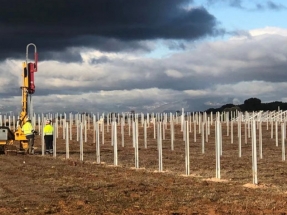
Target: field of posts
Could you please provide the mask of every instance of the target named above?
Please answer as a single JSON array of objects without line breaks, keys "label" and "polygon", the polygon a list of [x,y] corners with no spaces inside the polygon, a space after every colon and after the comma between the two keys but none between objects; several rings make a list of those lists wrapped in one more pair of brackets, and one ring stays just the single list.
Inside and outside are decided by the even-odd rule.
[{"label": "field of posts", "polygon": [[[287,210],[287,167],[285,156],[286,124],[286,111],[256,112],[251,113],[231,112],[213,114],[199,113],[171,114],[119,114],[115,115],[93,114],[35,114],[32,121],[39,134],[35,140],[35,155],[1,155],[0,193],[1,197],[1,214],[128,214],[286,214]],[[53,119],[55,131],[53,155],[45,155],[42,129],[46,118]],[[16,117],[0,116],[0,125],[5,123],[13,129]]]}]

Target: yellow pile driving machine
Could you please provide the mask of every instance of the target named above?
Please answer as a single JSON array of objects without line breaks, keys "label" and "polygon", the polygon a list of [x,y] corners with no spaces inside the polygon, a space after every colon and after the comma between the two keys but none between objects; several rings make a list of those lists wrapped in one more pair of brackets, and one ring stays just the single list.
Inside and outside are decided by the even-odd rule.
[{"label": "yellow pile driving machine", "polygon": [[[12,151],[17,153],[21,152],[22,153],[26,153],[29,151],[29,146],[28,141],[22,130],[22,126],[24,125],[28,118],[31,118],[30,113],[30,106],[32,99],[32,95],[35,91],[34,74],[37,70],[38,57],[36,45],[31,43],[26,46],[26,62],[23,62],[23,66],[22,75],[23,84],[20,88],[22,92],[22,109],[17,122],[17,126],[13,125],[16,130],[12,130],[7,126],[5,121],[4,126],[0,126],[0,151],[6,154]],[[34,62],[28,62],[29,46],[34,46],[35,53],[34,54]],[[19,147],[17,147],[16,142],[19,143]]]}]

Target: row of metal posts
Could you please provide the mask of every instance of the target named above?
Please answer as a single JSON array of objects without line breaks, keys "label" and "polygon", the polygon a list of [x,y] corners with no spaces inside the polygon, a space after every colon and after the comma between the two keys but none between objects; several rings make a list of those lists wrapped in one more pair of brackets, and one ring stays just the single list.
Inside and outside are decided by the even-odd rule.
[{"label": "row of metal posts", "polygon": [[[256,145],[256,126],[259,130],[259,146],[260,158],[262,158],[262,133],[261,120],[258,127],[253,119],[252,124],[252,140],[253,170],[253,182],[257,184],[257,168]],[[221,124],[219,124],[220,120],[217,120],[216,123],[216,160],[216,177],[220,179],[220,155],[222,155],[222,145],[222,139],[220,142],[220,138],[223,135],[218,134]],[[158,138],[159,160],[159,171],[162,171],[162,159],[161,136],[162,138],[161,129],[161,121],[158,125]],[[282,160],[285,160],[285,143],[284,139],[285,135],[284,128],[285,123],[281,123],[282,143]],[[133,144],[135,147],[135,165],[137,169],[139,167],[138,162],[138,142],[133,140]],[[240,142],[241,134],[241,119],[238,122],[238,127],[239,149],[239,157],[241,157],[241,140]],[[186,155],[186,173],[190,174],[189,173],[189,166],[187,161],[189,159]],[[173,125],[172,127],[173,121],[171,120],[170,128],[172,131]],[[138,123],[133,122],[133,128]],[[199,126],[203,132],[204,137],[204,132],[203,127]],[[245,123],[245,135],[246,133],[246,121]],[[273,120],[271,123],[271,127],[273,127]],[[187,131],[188,129],[188,122],[186,125]],[[248,133],[250,136],[250,129],[248,129]],[[278,137],[277,128],[276,131],[276,136]],[[249,125],[250,121],[248,121],[248,128],[250,128]],[[138,129],[133,129],[134,133]],[[171,140],[173,139],[173,135],[171,135]],[[186,140],[186,145],[190,138],[188,138],[188,141]],[[278,146],[278,141],[276,141],[276,145]],[[275,125],[277,125],[277,121],[275,121]],[[117,159],[114,163],[117,164]],[[190,137],[188,135],[184,138]],[[203,146],[203,153],[204,151],[204,144]],[[187,151],[185,155],[189,154]],[[233,121],[231,121],[232,126]],[[143,122],[145,126],[145,124],[147,123]],[[231,125],[231,130],[233,128]],[[116,122],[113,123],[116,125]],[[273,129],[270,130],[273,132]],[[233,134],[233,131],[230,132]]]},{"label": "row of metal posts", "polygon": [[[216,177],[220,179],[220,157],[222,154],[222,142],[221,125],[219,120],[217,120],[216,125]],[[190,173],[189,149],[189,122],[184,120],[184,127],[183,125],[184,130],[185,150],[186,174],[189,175]],[[162,154],[162,126],[162,122],[157,122],[157,141],[158,149],[159,171],[163,171]],[[137,120],[132,122],[133,132],[133,145],[135,149],[135,168],[139,168],[138,144],[138,124]],[[117,122],[113,120],[112,125],[112,144],[114,147],[114,165],[116,166],[118,165],[117,148]],[[83,161],[83,125],[81,122],[80,127],[80,160]],[[68,151],[68,123],[66,125],[66,158],[69,158]],[[101,162],[100,161],[100,156],[99,141],[98,141],[97,148],[97,163]],[[98,122],[96,125],[96,130],[99,131]],[[99,132],[97,132],[97,141],[99,138]],[[171,137],[173,136],[171,131]],[[143,124],[146,125],[146,123]],[[201,134],[204,135],[204,133]],[[204,144],[203,147],[204,150]],[[203,128],[202,131],[203,133]]]},{"label": "row of metal posts", "polygon": [[[66,121],[66,114],[62,115],[60,113],[60,121],[58,122],[59,115],[55,114],[55,135],[54,146],[55,144],[54,151],[54,156],[56,156],[56,139],[58,136],[58,125],[62,126],[64,131],[65,127],[67,132],[63,132],[63,140],[64,138],[69,136],[68,128],[70,128],[70,138],[72,138],[72,130],[71,130],[73,123],[73,114],[70,114],[69,119],[70,117],[70,127]],[[195,139],[194,139],[196,143],[196,128],[195,124],[202,124],[198,127],[199,129],[199,133],[203,132],[202,133],[202,152],[204,153],[204,123],[207,125],[209,121],[205,122],[203,122],[202,117],[206,119],[205,115],[198,115],[193,113]],[[272,121],[270,119],[271,125],[271,138],[273,138],[273,121],[275,121],[276,146],[278,146],[278,120],[284,120],[287,114],[277,114]],[[78,141],[78,129],[82,135],[83,127],[85,128],[85,131],[90,124],[88,116],[88,122],[84,121],[84,125],[81,122],[80,127],[78,121],[83,121],[83,116],[81,120],[81,114],[77,114],[75,117],[75,121],[78,127],[77,132],[77,139]],[[286,123],[281,123],[282,145],[282,160],[285,160],[285,153]],[[262,158],[262,134],[261,121],[257,122],[257,127],[255,122],[255,128],[259,129],[259,146],[260,158]],[[173,116],[174,115],[170,114],[170,119],[171,141],[171,147],[173,151],[173,147],[174,149],[173,142],[174,138],[173,125]],[[45,118],[53,118],[53,115],[46,115],[46,117],[42,114],[41,117],[38,114],[38,125],[43,127],[44,125]],[[165,120],[167,115],[161,115],[157,114],[153,120],[154,125],[157,120],[162,120],[167,126],[167,120]],[[246,139],[246,128],[248,128],[248,137],[250,137],[250,122],[248,119],[247,124],[248,127],[246,127],[246,120],[245,123],[245,141]],[[241,138],[241,120],[238,120],[238,137]],[[142,115],[141,117],[142,121],[142,125],[148,125],[150,120],[144,121]],[[231,135],[233,139],[233,120],[231,120]],[[228,115],[224,117],[227,123],[228,128],[229,118],[228,113],[224,113]],[[239,140],[239,158],[241,155],[241,144],[240,138]],[[130,126],[131,119],[132,118],[128,117],[129,128]],[[121,128],[123,128],[123,124],[125,120],[121,120]],[[83,142],[83,138],[80,134],[80,142]],[[133,116],[137,120],[137,115],[131,115],[133,120]],[[3,123],[2,116],[0,118],[0,124]],[[103,123],[101,129],[104,134],[104,128]],[[36,124],[35,114],[33,123]],[[81,161],[83,158],[83,153],[81,153]],[[248,117],[249,114],[245,114],[245,117]],[[229,134],[229,130],[227,129],[227,135]],[[252,136],[252,141],[254,142],[254,137]],[[16,118],[12,116],[12,120]],[[85,134],[85,142],[87,140]],[[158,132],[161,131],[158,127]],[[122,141],[123,146],[125,141]],[[221,117],[224,115],[222,114],[219,116]],[[212,125],[213,120],[210,121]],[[189,126],[190,130],[191,132],[191,126]],[[164,126],[162,132],[164,133]],[[252,133],[253,135],[253,126],[252,128]],[[4,122],[5,120],[5,114],[4,116]],[[268,128],[268,122],[267,124],[267,130]],[[42,148],[42,154],[43,152],[43,146]],[[175,119],[178,120],[177,116]],[[41,134],[41,129],[39,129]],[[97,139],[100,137],[98,135]],[[222,118],[221,119],[216,121],[220,121]],[[189,118],[191,121],[191,117]],[[159,137],[159,133],[157,136]],[[42,142],[44,142],[43,140],[42,138]],[[84,144],[80,144],[81,146]],[[159,167],[163,165],[159,165]],[[186,116],[192,116],[188,115]],[[211,117],[212,120],[212,114]],[[124,138],[121,139],[124,140]],[[231,142],[233,143],[233,140]],[[146,140],[145,143],[146,146]],[[119,122],[119,117],[118,120]],[[108,126],[107,129],[108,131]],[[123,132],[122,133],[123,136]]]}]

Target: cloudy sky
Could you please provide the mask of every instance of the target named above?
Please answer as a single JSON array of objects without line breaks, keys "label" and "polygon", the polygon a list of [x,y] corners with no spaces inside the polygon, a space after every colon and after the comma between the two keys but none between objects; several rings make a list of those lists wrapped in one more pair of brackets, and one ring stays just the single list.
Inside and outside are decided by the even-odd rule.
[{"label": "cloudy sky", "polygon": [[[39,55],[38,71],[35,75],[36,91],[33,98],[35,112],[68,112],[72,111],[83,112],[118,112],[134,110],[138,112],[160,112],[166,110],[180,110],[184,108],[189,111],[199,111],[229,103],[240,104],[250,97],[260,98],[262,102],[281,101],[287,102],[287,4],[285,0],[136,0],[10,0],[1,2],[0,13],[0,112],[21,110],[21,82],[22,62],[26,60],[26,44],[35,42]],[[31,47],[28,61],[33,61],[33,48]]]}]

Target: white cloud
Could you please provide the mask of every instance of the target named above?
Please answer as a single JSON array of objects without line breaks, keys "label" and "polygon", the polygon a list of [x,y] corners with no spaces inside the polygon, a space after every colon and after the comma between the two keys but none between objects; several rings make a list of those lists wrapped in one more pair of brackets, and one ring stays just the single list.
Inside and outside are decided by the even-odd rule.
[{"label": "white cloud", "polygon": [[[246,37],[239,40],[232,40],[200,43],[196,46],[192,43],[186,43],[186,50],[181,51],[160,59],[148,58],[139,54],[129,53],[104,53],[92,50],[82,50],[81,55],[84,59],[84,63],[63,63],[55,61],[40,61],[39,70],[35,75],[36,92],[34,98],[35,107],[40,111],[51,110],[79,110],[83,108],[91,110],[124,111],[132,107],[138,110],[161,110],[165,108],[173,108],[180,109],[180,106],[195,107],[186,103],[194,104],[204,108],[232,102],[241,102],[251,97],[259,97],[262,101],[279,100],[284,99],[287,88],[287,29],[272,28],[250,30],[251,39]],[[16,60],[8,60],[0,64],[0,77],[1,81],[0,90],[1,103],[8,107],[12,106],[20,108],[21,101],[19,88],[21,81],[22,61]],[[104,63],[94,64],[90,63],[92,59],[102,57],[108,60]],[[38,56],[41,60],[41,52]]]},{"label": "white cloud", "polygon": [[255,37],[256,36],[267,35],[265,34],[270,35],[276,35],[287,36],[287,29],[277,27],[267,26],[267,27],[259,29],[250,30],[249,32],[251,36]]},{"label": "white cloud", "polygon": [[[279,85],[275,83],[266,82],[262,81],[252,81],[248,82],[241,82],[234,84],[227,84],[219,85],[215,86],[214,91],[213,89],[214,94],[221,95],[230,95],[228,96],[236,95],[237,93],[242,96],[248,97],[249,96],[251,97],[263,95],[268,93],[272,93],[277,90],[276,89],[276,84],[277,86]],[[283,84],[278,84],[280,85],[282,86]]]},{"label": "white cloud", "polygon": [[206,90],[205,90],[186,90],[183,92],[190,96],[195,97],[203,97],[201,96],[211,95],[209,94],[210,92]]},{"label": "white cloud", "polygon": [[208,101],[204,103],[206,105],[212,107],[219,107],[225,104],[211,101]]},{"label": "white cloud", "polygon": [[236,105],[237,105],[241,104],[240,100],[238,98],[234,98],[233,100],[233,104]]},{"label": "white cloud", "polygon": [[182,78],[183,76],[184,75],[180,72],[176,70],[169,69],[165,71],[166,74],[171,77],[176,78]]}]

